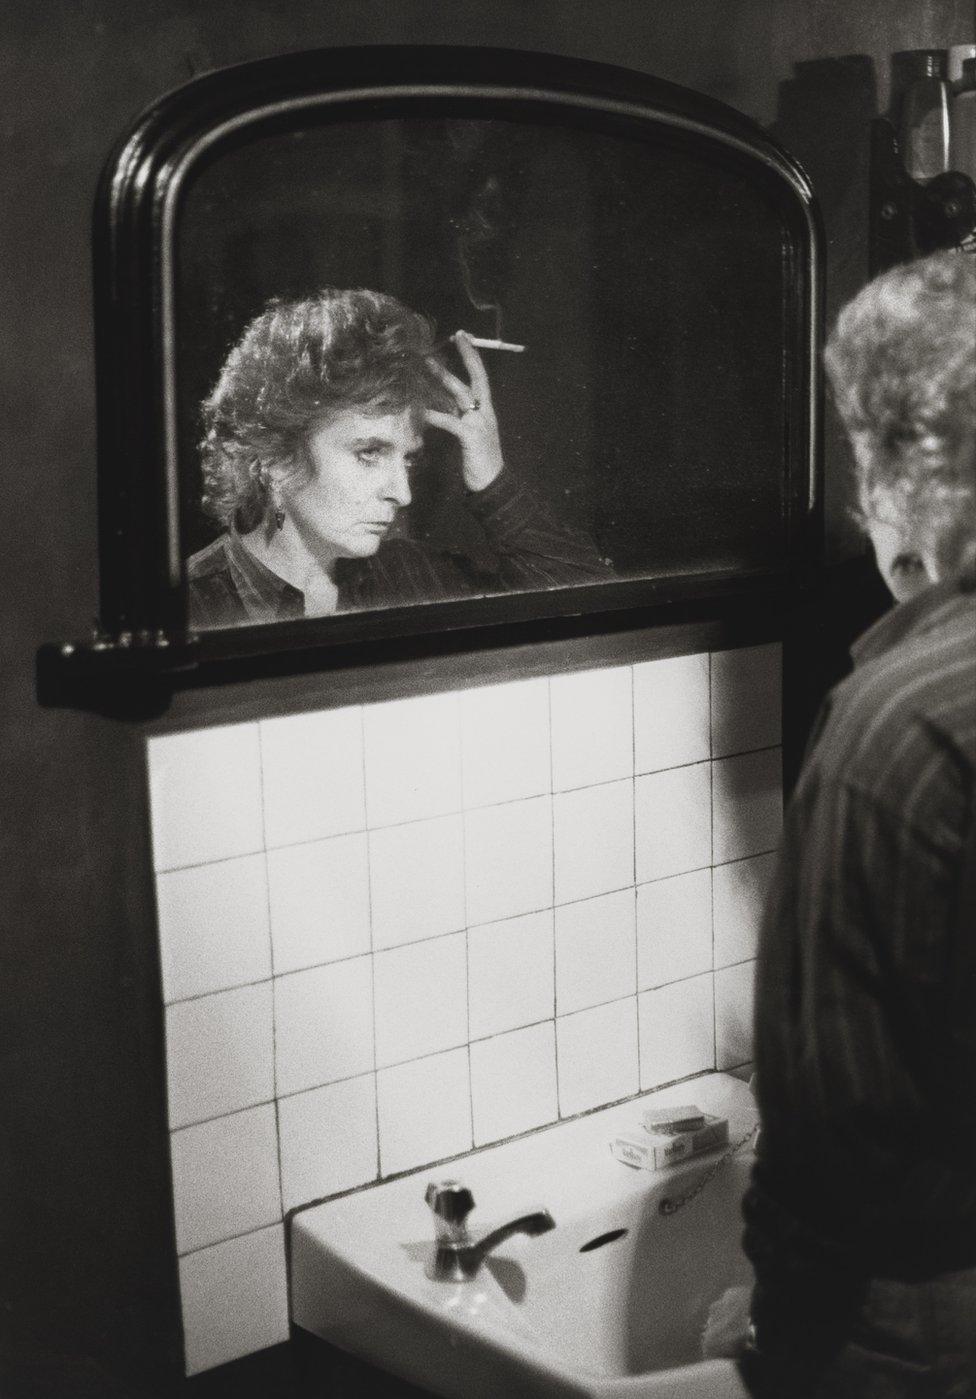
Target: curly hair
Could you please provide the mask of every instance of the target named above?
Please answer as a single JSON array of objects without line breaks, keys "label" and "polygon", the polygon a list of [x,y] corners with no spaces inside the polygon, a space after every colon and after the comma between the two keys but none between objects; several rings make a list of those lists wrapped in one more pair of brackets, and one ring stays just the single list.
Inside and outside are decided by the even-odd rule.
[{"label": "curly hair", "polygon": [[937,558],[945,568],[954,568],[976,552],[976,260],[964,253],[941,252],[888,270],[872,281],[842,310],[824,353],[835,404],[856,449],[855,479],[861,519],[883,514],[914,547]]},{"label": "curly hair", "polygon": [[270,470],[287,480],[309,471],[303,443],[311,425],[326,414],[357,408],[377,413],[446,406],[444,391],[429,365],[435,351],[433,324],[388,295],[369,290],[325,288],[312,298],[292,301],[273,300],[248,326],[226,359],[214,389],[200,407],[205,431],[200,445],[203,480],[202,508],[220,523],[246,533],[264,520],[269,504],[268,481]]}]

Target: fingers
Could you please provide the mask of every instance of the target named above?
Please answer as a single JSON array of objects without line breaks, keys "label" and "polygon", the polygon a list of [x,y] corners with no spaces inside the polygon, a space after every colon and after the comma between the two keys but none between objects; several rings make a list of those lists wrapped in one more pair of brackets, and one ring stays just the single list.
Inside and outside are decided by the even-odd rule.
[{"label": "fingers", "polygon": [[424,422],[428,425],[443,429],[459,439],[462,437],[461,416],[429,408],[424,408],[423,413]]},{"label": "fingers", "polygon": [[471,386],[452,373],[437,361],[433,359],[429,361],[431,369],[455,400],[460,411],[469,406],[475,395]]},{"label": "fingers", "polygon": [[486,400],[490,395],[490,386],[484,362],[479,352],[471,343],[467,332],[459,330],[451,337],[456,346],[470,378],[470,383],[476,397]]},{"label": "fingers", "polygon": [[467,411],[476,403],[480,406],[488,406],[491,402],[490,382],[482,359],[476,348],[470,344],[470,338],[465,331],[458,331],[450,338],[457,348],[469,376],[469,383],[453,373],[435,359],[429,361],[431,369],[454,399],[461,414]]}]

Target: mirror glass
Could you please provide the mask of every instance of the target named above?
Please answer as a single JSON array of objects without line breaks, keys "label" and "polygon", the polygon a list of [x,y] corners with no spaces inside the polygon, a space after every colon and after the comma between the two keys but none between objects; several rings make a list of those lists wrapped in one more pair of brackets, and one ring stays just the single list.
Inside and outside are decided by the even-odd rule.
[{"label": "mirror glass", "polygon": [[[304,114],[217,148],[194,165],[180,207],[174,254],[174,356],[182,556],[188,561],[192,624],[204,629],[458,597],[618,580],[776,567],[786,551],[786,234],[774,193],[732,149],[657,127],[460,116],[327,118]],[[367,364],[379,343],[422,359],[414,330],[397,329],[392,304],[423,315],[440,365],[421,408],[404,406],[404,392],[378,389]],[[336,299],[326,289],[378,292],[372,301]],[[457,343],[458,330],[490,344]],[[361,336],[350,323],[373,319]]]}]

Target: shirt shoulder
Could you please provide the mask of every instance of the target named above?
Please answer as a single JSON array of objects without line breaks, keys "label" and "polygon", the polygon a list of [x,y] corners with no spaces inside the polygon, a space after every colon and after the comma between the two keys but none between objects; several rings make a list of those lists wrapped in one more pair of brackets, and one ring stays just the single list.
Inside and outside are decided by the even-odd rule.
[{"label": "shirt shoulder", "polygon": [[811,758],[818,780],[839,782],[880,804],[925,823],[950,801],[970,805],[976,772],[976,599],[970,593],[943,606],[931,626],[908,634],[890,649],[868,658],[829,695],[826,718]]},{"label": "shirt shoulder", "polygon": [[228,536],[224,534],[187,558],[187,575],[190,580],[201,580],[229,569],[230,565],[228,550]]}]

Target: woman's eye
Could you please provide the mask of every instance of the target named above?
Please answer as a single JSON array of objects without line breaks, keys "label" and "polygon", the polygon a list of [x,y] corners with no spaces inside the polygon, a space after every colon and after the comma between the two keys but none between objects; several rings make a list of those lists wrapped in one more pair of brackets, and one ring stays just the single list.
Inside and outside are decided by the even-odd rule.
[{"label": "woman's eye", "polygon": [[377,449],[371,448],[362,449],[357,452],[357,459],[364,464],[373,464],[377,462],[379,458],[379,453]]}]

